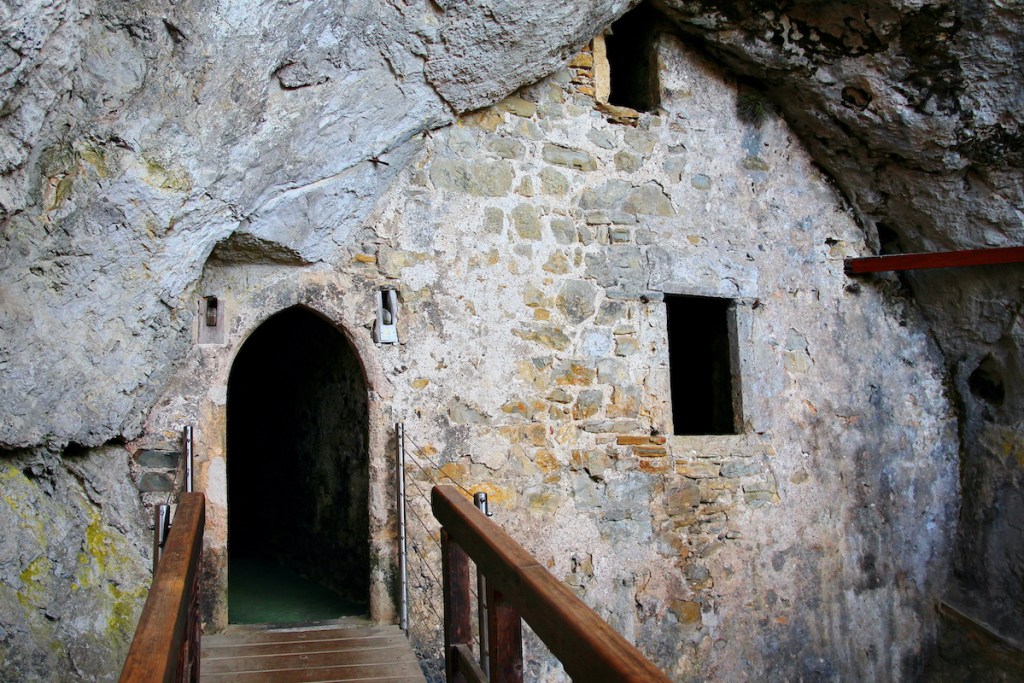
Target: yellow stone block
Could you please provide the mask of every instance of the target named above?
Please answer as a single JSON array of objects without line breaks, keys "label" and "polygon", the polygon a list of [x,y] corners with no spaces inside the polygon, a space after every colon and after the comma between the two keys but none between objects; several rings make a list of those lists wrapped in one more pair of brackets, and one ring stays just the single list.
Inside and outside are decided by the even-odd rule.
[{"label": "yellow stone block", "polygon": [[526,436],[533,446],[547,446],[547,435],[548,429],[545,424],[531,424],[525,428]]},{"label": "yellow stone block", "polygon": [[492,482],[484,482],[470,486],[470,491],[475,494],[481,492],[488,494],[488,504],[503,504],[513,500],[516,492]]},{"label": "yellow stone block", "polygon": [[534,455],[533,462],[541,471],[546,473],[553,472],[559,469],[559,463],[550,450],[541,448],[536,451]]},{"label": "yellow stone block", "polygon": [[577,440],[578,432],[577,426],[572,424],[564,424],[559,426],[556,432],[555,439],[561,445],[565,445],[573,443]]},{"label": "yellow stone block", "polygon": [[446,484],[453,484],[452,480],[461,483],[465,481],[467,470],[466,466],[456,463],[447,463],[440,468],[440,473],[442,476],[438,478],[438,483],[443,485]]},{"label": "yellow stone block", "polygon": [[504,121],[504,117],[498,112],[493,109],[487,109],[482,111],[466,115],[462,118],[462,122],[466,125],[480,128],[489,132],[495,132],[498,126]]},{"label": "yellow stone block", "polygon": [[594,63],[594,59],[593,54],[589,51],[583,51],[574,56],[572,60],[568,63],[568,67],[588,68],[592,67]]},{"label": "yellow stone block", "polygon": [[676,616],[680,623],[689,624],[695,624],[700,623],[702,619],[701,612],[701,606],[698,602],[675,600],[671,604],[670,609]]}]

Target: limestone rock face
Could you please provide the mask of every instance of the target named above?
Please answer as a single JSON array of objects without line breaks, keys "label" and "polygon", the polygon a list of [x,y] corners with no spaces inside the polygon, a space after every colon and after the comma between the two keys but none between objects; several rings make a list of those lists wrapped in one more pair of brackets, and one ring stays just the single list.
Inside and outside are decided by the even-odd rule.
[{"label": "limestone rock face", "polygon": [[123,448],[107,447],[88,453],[65,454],[63,458],[42,450],[20,454],[0,464],[0,486],[4,495],[0,510],[0,581],[0,680],[114,680],[123,662],[149,585],[150,565],[146,519],[130,476]]},{"label": "limestone rock face", "polygon": [[[1021,7],[1005,3],[884,1],[829,4],[798,2],[784,12],[773,2],[748,2],[722,9],[719,3],[665,1],[666,8],[684,31],[699,35],[711,50],[738,71],[759,80],[811,146],[817,160],[829,168],[863,218],[897,234],[906,250],[995,246],[1020,243],[1024,232],[1018,214],[1024,195],[1020,182],[1022,135],[1021,87],[1016,69],[1024,50],[1019,39],[1024,18]],[[755,115],[762,94],[750,92],[747,99],[748,115]]]},{"label": "limestone rock face", "polygon": [[5,74],[5,115],[0,123],[0,215],[3,221],[3,393],[20,399],[5,406],[0,443],[21,446],[45,442],[93,445],[135,431],[186,340],[192,309],[187,296],[215,244],[229,254],[240,244],[301,262],[319,260],[345,240],[416,144],[415,135],[448,120],[448,110],[424,79],[413,25],[388,5],[364,2],[338,7],[321,3],[268,2],[239,8],[198,2],[179,4],[170,13],[159,3],[23,3],[15,6],[4,20],[7,62],[17,65]]},{"label": "limestone rock face", "polygon": [[436,22],[437,28],[427,36],[430,41],[426,69],[427,78],[450,105],[461,113],[488,105],[524,84],[534,82],[558,69],[586,42],[634,3],[627,0],[587,0],[569,3],[553,0],[525,3],[507,0],[485,3],[475,3],[444,0],[438,4],[444,12]]}]

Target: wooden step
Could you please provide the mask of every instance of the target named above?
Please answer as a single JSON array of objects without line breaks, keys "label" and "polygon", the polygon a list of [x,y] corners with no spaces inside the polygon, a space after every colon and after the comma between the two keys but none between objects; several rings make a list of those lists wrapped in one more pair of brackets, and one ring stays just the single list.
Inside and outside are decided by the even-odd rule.
[{"label": "wooden step", "polygon": [[345,681],[424,683],[424,678],[407,638],[396,625],[353,628],[266,629],[252,628],[202,637],[201,682],[214,683],[221,681],[274,683]]}]

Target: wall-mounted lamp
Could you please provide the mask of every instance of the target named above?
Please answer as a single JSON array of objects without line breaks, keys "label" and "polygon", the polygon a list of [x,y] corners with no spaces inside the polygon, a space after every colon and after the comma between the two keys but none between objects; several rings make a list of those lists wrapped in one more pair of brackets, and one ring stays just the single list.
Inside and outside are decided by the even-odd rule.
[{"label": "wall-mounted lamp", "polygon": [[376,322],[374,328],[374,342],[381,344],[398,344],[397,324],[398,314],[398,305],[397,292],[392,289],[376,291]]},{"label": "wall-mounted lamp", "polygon": [[215,295],[207,295],[199,299],[198,324],[198,343],[203,344],[225,344],[226,336],[225,300]]},{"label": "wall-mounted lamp", "polygon": [[205,324],[209,327],[216,327],[218,322],[218,300],[216,296],[207,296],[205,300],[206,309],[205,314]]}]

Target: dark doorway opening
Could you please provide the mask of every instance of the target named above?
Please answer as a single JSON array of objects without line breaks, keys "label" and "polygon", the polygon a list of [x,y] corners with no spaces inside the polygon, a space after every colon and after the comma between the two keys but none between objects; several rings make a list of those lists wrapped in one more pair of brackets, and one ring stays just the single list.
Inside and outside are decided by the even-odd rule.
[{"label": "dark doorway opening", "polygon": [[337,329],[309,310],[297,306],[272,316],[249,337],[236,358],[229,377],[227,408],[228,559],[229,623],[296,622],[367,613],[369,586],[368,453],[368,412],[366,384],[354,349]]},{"label": "dark doorway opening", "polygon": [[638,111],[652,111],[660,105],[660,84],[655,43],[662,17],[648,2],[644,2],[613,23],[605,39],[609,69],[610,89],[608,100],[610,104],[628,107]]},{"label": "dark doorway opening", "polygon": [[734,346],[730,329],[731,300],[727,299],[672,295],[666,295],[671,390],[674,433],[680,435],[736,434],[736,407],[739,383],[733,364]]}]

